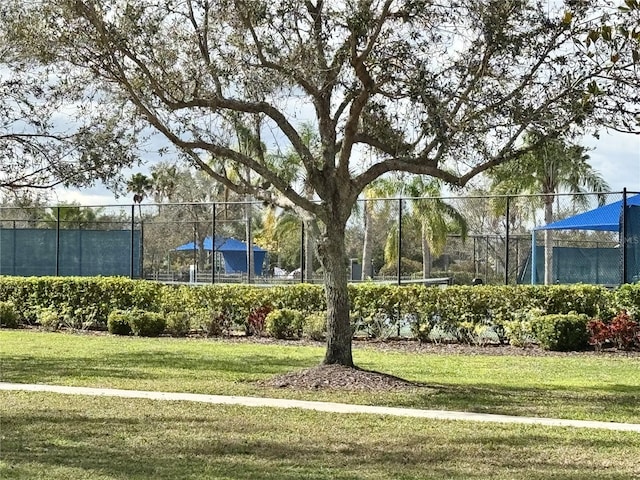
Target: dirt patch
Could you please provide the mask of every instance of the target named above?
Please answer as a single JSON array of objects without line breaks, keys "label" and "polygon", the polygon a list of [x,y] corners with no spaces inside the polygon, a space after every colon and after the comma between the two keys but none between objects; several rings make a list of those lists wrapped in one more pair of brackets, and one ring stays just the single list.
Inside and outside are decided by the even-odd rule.
[{"label": "dirt patch", "polygon": [[[263,387],[308,390],[321,390],[378,391],[428,389],[428,385],[408,381],[398,377],[378,372],[335,365],[320,365],[307,369],[283,374],[258,383]],[[541,357],[546,356],[576,357],[583,356],[609,356],[640,357],[640,352],[609,349],[599,353],[592,351],[570,352],[557,352],[547,351],[537,346],[531,346],[524,348],[507,345],[475,345],[422,343],[412,340],[390,340],[384,341],[356,340],[353,344],[354,349],[373,349],[381,351],[413,353],[419,355],[435,354],[440,355],[519,356]],[[311,345],[324,346],[323,342],[313,342],[305,340],[295,341],[283,341],[271,339],[245,338],[236,340],[240,342],[252,341],[262,343],[272,343],[292,345]]]},{"label": "dirt patch", "polygon": [[300,389],[338,389],[354,391],[383,391],[409,389],[424,387],[424,385],[412,382],[390,375],[378,372],[336,365],[320,365],[308,369],[279,375],[265,381],[260,382],[261,385],[268,387]]}]

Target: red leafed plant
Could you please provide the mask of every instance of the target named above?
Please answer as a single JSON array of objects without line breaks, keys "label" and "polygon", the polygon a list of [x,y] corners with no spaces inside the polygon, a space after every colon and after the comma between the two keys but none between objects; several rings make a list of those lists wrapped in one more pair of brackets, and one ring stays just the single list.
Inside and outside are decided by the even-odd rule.
[{"label": "red leafed plant", "polygon": [[589,344],[594,346],[594,347],[597,352],[601,351],[603,345],[612,340],[612,335],[610,325],[599,319],[590,320],[587,326],[590,335],[589,340]]},{"label": "red leafed plant", "polygon": [[636,346],[639,339],[640,329],[638,322],[634,321],[628,313],[623,309],[617,316],[612,319],[609,325],[609,329],[611,334],[611,338],[619,349],[629,350]]},{"label": "red leafed plant", "polygon": [[265,327],[265,321],[266,317],[274,308],[270,305],[263,305],[252,310],[249,314],[246,324],[246,335],[256,335],[260,336],[263,335]]}]

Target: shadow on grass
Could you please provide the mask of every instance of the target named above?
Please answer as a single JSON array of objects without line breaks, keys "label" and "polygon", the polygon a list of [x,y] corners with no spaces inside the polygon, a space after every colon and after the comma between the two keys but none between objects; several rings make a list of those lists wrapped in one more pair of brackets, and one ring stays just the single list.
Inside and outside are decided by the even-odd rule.
[{"label": "shadow on grass", "polygon": [[[436,422],[333,415],[315,412],[279,411],[233,407],[191,406],[175,403],[102,399],[92,402],[76,398],[61,405],[51,396],[43,398],[30,393],[3,423],[3,467],[12,469],[10,478],[33,478],[48,472],[48,478],[63,478],[71,472],[81,478],[172,479],[208,478],[261,479],[441,478],[460,479],[503,478],[629,478],[639,452],[638,435],[525,426],[511,427],[480,425],[463,422]],[[608,467],[601,467],[605,459]]]},{"label": "shadow on grass", "polygon": [[236,380],[253,380],[257,378],[307,367],[314,364],[303,358],[287,357],[276,355],[251,354],[232,357],[218,357],[211,355],[191,355],[180,352],[141,351],[139,352],[121,352],[101,358],[89,357],[74,357],[60,358],[24,355],[13,355],[2,360],[1,380],[7,382],[32,383],[47,383],[53,381],[63,381],[80,377],[102,379],[106,378],[129,379],[133,380],[166,378],[174,376],[178,378],[185,372],[197,372],[205,377],[230,378]]},{"label": "shadow on grass", "polygon": [[[15,355],[2,360],[1,381],[23,383],[77,384],[98,386],[113,385],[123,388],[136,389],[147,386],[152,382],[177,391],[197,391],[201,393],[220,393],[320,400],[429,409],[438,409],[526,416],[540,416],[640,423],[640,393],[637,388],[625,385],[603,385],[597,389],[569,387],[544,387],[538,388],[491,385],[422,384],[411,382],[408,389],[369,392],[365,391],[268,388],[256,383],[273,376],[314,366],[320,361],[304,357],[284,356],[280,354],[266,355],[252,353],[241,356],[223,356],[188,354],[181,352],[153,351],[118,352],[101,359],[91,357],[47,358],[25,355]],[[390,380],[404,381],[392,375],[380,373]],[[207,391],[208,386],[215,384],[219,391]]]}]

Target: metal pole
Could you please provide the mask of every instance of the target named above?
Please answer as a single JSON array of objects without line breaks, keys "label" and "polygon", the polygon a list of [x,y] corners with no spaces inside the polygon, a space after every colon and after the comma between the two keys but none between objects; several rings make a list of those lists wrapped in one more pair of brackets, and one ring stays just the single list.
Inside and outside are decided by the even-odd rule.
[{"label": "metal pole", "polygon": [[130,270],[129,275],[132,280],[134,276],[134,242],[135,220],[135,204],[131,204],[131,220],[130,243]]},{"label": "metal pole", "polygon": [[58,206],[56,210],[56,248],[55,271],[55,276],[59,276],[60,261],[59,256],[60,258],[60,207]]},{"label": "metal pole", "polygon": [[397,250],[397,285],[401,285],[401,269],[402,247],[402,217],[403,203],[401,197],[398,204],[398,227]]},{"label": "metal pole", "polygon": [[304,221],[305,220],[301,219],[300,245],[300,282],[303,283],[305,282],[305,260],[306,256],[305,241],[305,228]]},{"label": "metal pole", "polygon": [[622,208],[621,219],[621,235],[622,261],[622,283],[624,284],[628,282],[627,278],[628,274],[627,267],[627,231],[628,227],[627,222],[627,191],[626,186],[623,190]]},{"label": "metal pole", "polygon": [[506,221],[505,244],[505,272],[504,281],[505,285],[509,285],[509,254],[510,232],[510,197],[506,196]]},{"label": "metal pole", "polygon": [[536,268],[537,260],[536,255],[537,251],[536,246],[536,230],[534,229],[532,230],[531,251],[530,261],[531,263],[531,284],[536,286],[537,282],[537,273]]},{"label": "metal pole", "polygon": [[194,247],[193,252],[193,277],[194,283],[197,283],[197,267],[198,255],[197,232],[197,222],[194,222],[193,227],[193,241]]},{"label": "metal pole", "polygon": [[490,240],[488,234],[485,239],[486,243],[485,248],[485,270],[484,274],[485,282],[488,282],[488,269],[489,269],[488,265],[489,255],[489,244]]},{"label": "metal pole", "polygon": [[[139,253],[139,278],[144,278],[144,223],[142,217],[140,219],[140,226],[139,247],[138,249]],[[152,264],[153,267],[153,261]]]},{"label": "metal pole", "polygon": [[216,205],[214,202],[212,205],[212,237],[211,260],[212,271],[211,276],[211,284],[215,284],[215,278],[216,256],[216,234],[215,236],[216,230]]}]

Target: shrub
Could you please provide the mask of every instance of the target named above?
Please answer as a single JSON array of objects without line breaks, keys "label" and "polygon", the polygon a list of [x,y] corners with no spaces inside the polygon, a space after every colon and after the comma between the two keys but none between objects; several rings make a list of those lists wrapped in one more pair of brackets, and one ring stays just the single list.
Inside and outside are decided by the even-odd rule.
[{"label": "shrub", "polygon": [[609,330],[611,339],[619,349],[626,350],[632,349],[637,343],[639,339],[640,331],[638,323],[632,320],[629,314],[623,310],[615,317],[611,321],[609,325]]},{"label": "shrub", "polygon": [[17,328],[20,323],[20,319],[17,311],[13,302],[8,302],[0,301],[0,326],[7,328]]},{"label": "shrub", "polygon": [[320,341],[324,340],[326,337],[327,323],[326,312],[312,312],[314,313],[307,314],[304,319],[303,330],[303,334],[304,336],[313,340]]},{"label": "shrub", "polygon": [[589,344],[594,346],[595,350],[598,352],[602,350],[603,346],[611,341],[611,332],[608,324],[600,319],[595,319],[588,322],[587,327],[589,334]]},{"label": "shrub", "polygon": [[184,337],[189,333],[191,324],[190,315],[186,312],[170,312],[165,315],[166,321],[166,329],[169,334],[173,336],[180,337]]},{"label": "shrub", "polygon": [[45,329],[55,331],[59,327],[61,319],[59,314],[57,310],[53,307],[39,307],[36,311],[36,320],[38,324]]},{"label": "shrub", "polygon": [[557,314],[534,316],[531,321],[532,330],[536,339],[544,349],[558,351],[571,351],[584,349],[587,345],[589,334],[587,328],[588,318],[585,314],[569,313],[567,314]]},{"label": "shrub", "polygon": [[427,342],[433,326],[429,320],[425,319],[418,315],[414,315],[412,318],[413,320],[411,323],[411,331],[414,338],[421,342]]},{"label": "shrub", "polygon": [[109,313],[107,321],[107,329],[109,333],[116,335],[130,335],[132,332],[130,324],[130,312],[125,310],[114,310]]},{"label": "shrub", "polygon": [[[519,311],[514,314],[514,319],[512,320],[505,321],[503,325],[507,339],[511,345],[524,348],[533,344],[536,340],[532,329],[531,320],[536,314],[536,311],[526,312]],[[543,313],[539,311],[536,315],[542,315]]]},{"label": "shrub", "polygon": [[166,321],[162,313],[152,312],[135,309],[130,312],[129,323],[132,333],[137,336],[150,337],[156,337],[163,333],[166,326]]},{"label": "shrub", "polygon": [[282,309],[276,309],[272,311],[266,316],[265,323],[265,328],[268,334],[275,338],[282,339],[296,337],[300,337],[301,335],[304,319],[303,315],[300,311],[284,308]]},{"label": "shrub", "polygon": [[621,285],[618,289],[613,291],[614,301],[612,302],[616,305],[616,310],[614,313],[623,309],[630,315],[635,318],[640,318],[640,283],[635,283],[633,284],[627,284]]},{"label": "shrub", "polygon": [[232,322],[230,318],[222,312],[216,311],[210,311],[206,309],[196,309],[191,315],[191,326],[204,333],[208,337],[216,337],[229,334],[232,326]]},{"label": "shrub", "polygon": [[262,305],[262,306],[252,309],[249,314],[246,322],[246,326],[245,330],[247,335],[255,335],[260,336],[264,334],[265,326],[265,320],[267,316],[274,308],[270,305]]},{"label": "shrub", "polygon": [[90,305],[83,307],[73,308],[72,306],[66,305],[61,306],[61,325],[67,328],[73,329],[90,330],[106,330],[106,323],[100,316],[99,310],[95,305]]}]

